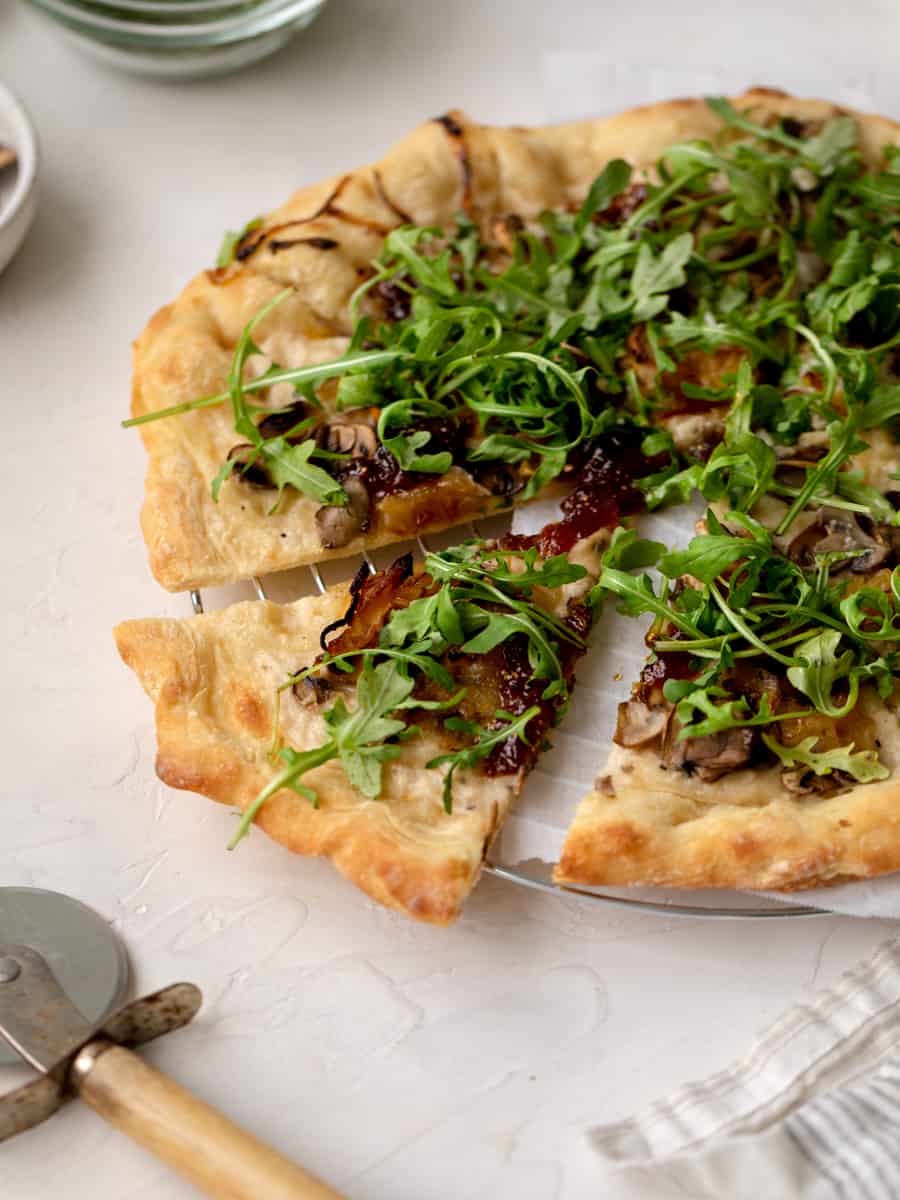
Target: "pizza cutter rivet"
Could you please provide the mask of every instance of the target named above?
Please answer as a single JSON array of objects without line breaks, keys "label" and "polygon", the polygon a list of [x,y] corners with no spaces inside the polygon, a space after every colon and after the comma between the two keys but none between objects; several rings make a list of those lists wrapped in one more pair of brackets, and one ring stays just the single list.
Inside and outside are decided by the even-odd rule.
[{"label": "pizza cutter rivet", "polygon": [[19,963],[12,957],[6,956],[0,959],[0,984],[14,981],[21,974],[21,968]]}]

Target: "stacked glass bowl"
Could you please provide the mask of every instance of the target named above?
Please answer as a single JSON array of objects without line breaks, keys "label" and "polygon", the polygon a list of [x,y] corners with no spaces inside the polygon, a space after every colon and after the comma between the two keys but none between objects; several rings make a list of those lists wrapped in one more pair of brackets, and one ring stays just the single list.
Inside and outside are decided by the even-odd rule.
[{"label": "stacked glass bowl", "polygon": [[262,57],[281,47],[291,36],[308,25],[322,9],[327,0],[27,0],[35,8],[51,19],[68,38],[95,56],[120,67],[158,76],[192,77],[228,71]]}]

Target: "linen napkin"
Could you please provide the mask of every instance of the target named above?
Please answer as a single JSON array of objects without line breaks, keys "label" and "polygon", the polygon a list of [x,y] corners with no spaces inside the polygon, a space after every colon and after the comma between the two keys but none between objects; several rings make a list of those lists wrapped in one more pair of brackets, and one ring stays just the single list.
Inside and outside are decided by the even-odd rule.
[{"label": "linen napkin", "polygon": [[[560,729],[555,732],[553,750],[542,759],[526,785],[525,802],[512,814],[495,845],[494,860],[508,865],[532,860],[557,861],[577,802],[586,794],[603,763],[614,730],[618,702],[625,700],[645,658],[644,622],[617,615],[609,603],[592,641],[591,650],[579,667],[575,702]],[[601,53],[549,52],[542,61],[546,116],[551,122],[614,112],[630,106],[676,96],[733,93],[755,83],[782,87],[800,94],[824,96],[863,110],[900,112],[900,77],[887,79],[866,70],[826,73],[813,61],[798,62],[796,55],[779,60],[773,48],[764,63],[741,62],[740,68],[725,70],[682,63],[677,67],[609,62]],[[880,879],[777,896],[785,904],[816,907],[848,915],[900,918],[900,873]],[[676,547],[688,543],[703,503],[643,517],[636,522],[642,535]],[[512,527],[519,532],[533,532],[560,515],[557,504],[540,501],[517,511]],[[608,894],[700,905],[711,893],[609,888]],[[717,893],[714,901],[724,907],[738,907],[742,898],[736,893]]]},{"label": "linen napkin", "polygon": [[763,1034],[745,1057],[708,1079],[685,1086],[636,1117],[594,1129],[580,1139],[578,1178],[590,1180],[588,1194],[610,1200],[831,1200],[895,1200],[900,1194],[900,939],[884,943],[870,960],[847,972],[833,989],[791,1009]]}]

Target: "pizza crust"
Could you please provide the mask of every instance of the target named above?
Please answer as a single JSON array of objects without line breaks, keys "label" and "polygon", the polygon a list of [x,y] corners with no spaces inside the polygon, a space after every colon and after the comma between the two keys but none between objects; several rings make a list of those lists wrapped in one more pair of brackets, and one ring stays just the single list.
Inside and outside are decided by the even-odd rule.
[{"label": "pizza crust", "polygon": [[[347,302],[391,228],[407,223],[449,225],[461,208],[471,213],[489,238],[492,221],[511,212],[530,220],[546,209],[571,209],[580,203],[594,177],[612,157],[626,157],[637,169],[649,167],[671,143],[689,138],[722,136],[722,125],[701,99],[666,101],[609,117],[535,129],[480,127],[458,112],[422,125],[394,147],[380,163],[298,190],[245,244],[260,244],[241,264],[199,274],[174,302],[157,313],[135,343],[132,406],[135,416],[224,390],[233,349],[243,327],[270,298],[289,285],[297,290],[258,327],[257,342],[280,366],[298,366],[335,357],[344,349],[352,325]],[[274,495],[229,479],[215,504],[209,484],[237,439],[226,405],[148,424],[140,428],[149,459],[142,525],[154,576],[172,591],[215,584],[340,556],[403,539],[405,534],[382,529],[330,552],[321,549],[314,522],[317,502],[296,492],[286,495],[277,515],[267,515]],[[756,88],[733,100],[762,118],[772,114],[822,121],[843,110],[823,101],[798,99]],[[857,114],[864,151],[874,162],[883,144],[900,140],[897,124],[880,117]],[[469,511],[441,520],[429,515],[417,532],[431,532],[501,506],[499,498],[473,494]]]},{"label": "pizza crust", "polygon": [[[114,630],[118,650],[156,704],[157,774],[169,786],[198,792],[240,810],[248,806],[279,768],[269,761],[276,689],[290,673],[313,661],[319,652],[319,631],[346,611],[348,588],[338,587],[321,596],[303,598],[288,606],[254,600],[196,618],[126,621]],[[299,855],[325,855],[350,880],[376,900],[420,920],[444,925],[453,919],[478,878],[486,847],[521,787],[521,776],[489,777],[461,770],[454,778],[454,811],[446,815],[442,805],[442,772],[423,765],[444,748],[435,738],[421,737],[408,742],[400,759],[385,766],[383,799],[371,801],[351,787],[339,763],[330,762],[303,777],[319,794],[320,808],[286,788],[265,802],[255,823],[271,837]],[[303,705],[288,692],[282,695],[281,726],[285,742],[300,751],[323,742],[324,723],[316,708]]]},{"label": "pizza crust", "polygon": [[785,789],[778,766],[737,771],[710,784],[660,764],[658,751],[614,747],[605,769],[578,808],[555,873],[557,882],[586,885],[628,885],[779,890],[787,891],[876,876],[900,869],[900,729],[897,715],[870,694],[861,697],[860,708],[878,724],[879,756],[892,773],[885,781],[863,784],[831,797],[800,797]]}]

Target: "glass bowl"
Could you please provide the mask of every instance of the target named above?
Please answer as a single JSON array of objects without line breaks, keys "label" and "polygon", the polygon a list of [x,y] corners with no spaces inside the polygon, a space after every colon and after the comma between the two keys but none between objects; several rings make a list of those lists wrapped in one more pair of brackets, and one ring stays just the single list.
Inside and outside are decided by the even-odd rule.
[{"label": "glass bowl", "polygon": [[67,39],[104,62],[142,74],[166,77],[197,77],[230,71],[274,52],[313,21],[328,0],[26,0],[52,22]]}]

